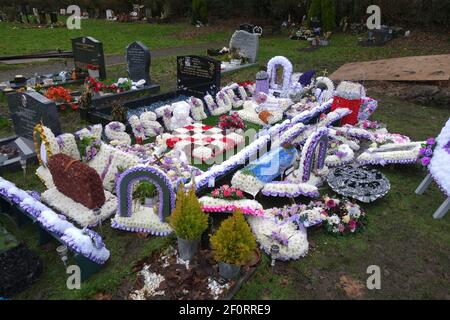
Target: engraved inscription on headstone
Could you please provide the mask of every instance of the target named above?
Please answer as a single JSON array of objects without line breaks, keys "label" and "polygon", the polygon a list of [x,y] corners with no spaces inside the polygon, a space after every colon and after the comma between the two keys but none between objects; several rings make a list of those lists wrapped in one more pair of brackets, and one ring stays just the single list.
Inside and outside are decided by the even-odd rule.
[{"label": "engraved inscription on headstone", "polygon": [[151,60],[150,50],[140,41],[136,41],[128,45],[126,49],[126,59],[128,67],[128,73],[130,78],[134,81],[138,81],[142,79],[146,80],[146,84],[150,84],[150,77],[149,72]]},{"label": "engraved inscription on headstone", "polygon": [[61,134],[61,131],[58,112],[55,103],[44,96],[36,92],[27,92],[23,93],[12,93],[7,95],[10,114],[16,135],[32,140],[33,140],[33,133],[35,125],[41,122],[52,130],[55,135]]},{"label": "engraved inscription on headstone", "polygon": [[233,35],[230,40],[230,48],[235,48],[248,57],[250,63],[256,63],[259,49],[259,35],[254,33],[250,33],[246,31],[242,30],[237,30]]},{"label": "engraved inscription on headstone", "polygon": [[106,69],[105,60],[102,42],[99,41],[91,37],[82,37],[78,38],[72,39],[72,47],[75,67],[87,72],[89,64],[99,67],[99,75],[100,79],[106,79]]},{"label": "engraved inscription on headstone", "polygon": [[189,90],[204,95],[207,93],[214,95],[220,90],[220,77],[221,79],[220,61],[206,57],[198,56],[177,56],[177,77],[178,89],[183,90]]}]

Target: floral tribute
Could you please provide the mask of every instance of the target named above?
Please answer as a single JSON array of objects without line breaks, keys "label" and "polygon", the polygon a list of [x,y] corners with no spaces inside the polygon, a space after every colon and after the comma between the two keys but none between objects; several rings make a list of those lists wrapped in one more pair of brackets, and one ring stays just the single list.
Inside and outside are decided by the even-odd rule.
[{"label": "floral tribute", "polygon": [[320,214],[323,221],[324,228],[330,233],[337,235],[345,235],[357,232],[363,229],[367,225],[367,221],[365,213],[359,205],[346,200],[342,200],[325,196],[324,196],[321,201],[311,202],[310,207],[320,208],[321,210]]},{"label": "floral tribute", "polygon": [[76,160],[64,154],[57,154],[50,157],[48,166],[53,178],[56,187],[61,193],[79,203],[90,209],[101,208],[105,202],[105,195],[100,177],[96,171],[87,165]]},{"label": "floral tribute", "polygon": [[244,198],[242,191],[236,188],[231,187],[228,185],[224,185],[212,191],[211,195],[213,198],[229,200],[239,200]]},{"label": "floral tribute", "polygon": [[80,140],[80,145],[79,149],[82,160],[86,162],[91,161],[97,155],[100,150],[102,144],[101,140],[94,137],[85,137]]},{"label": "floral tribute", "polygon": [[[431,137],[424,142],[419,150],[419,154],[417,159],[420,164],[424,167],[428,167],[432,158],[434,149],[436,145],[436,141],[435,138]],[[450,145],[450,142],[447,144]]]},{"label": "floral tribute", "polygon": [[230,115],[222,115],[219,120],[218,126],[223,130],[230,129],[242,129],[242,131],[245,127],[244,121],[242,120],[237,112],[234,112]]},{"label": "floral tribute", "polygon": [[70,91],[61,86],[55,87],[51,86],[53,87],[48,88],[44,95],[49,99],[59,104],[60,104],[60,109],[65,111],[66,105],[70,106],[72,110],[77,110],[78,106],[73,102],[73,98]]}]

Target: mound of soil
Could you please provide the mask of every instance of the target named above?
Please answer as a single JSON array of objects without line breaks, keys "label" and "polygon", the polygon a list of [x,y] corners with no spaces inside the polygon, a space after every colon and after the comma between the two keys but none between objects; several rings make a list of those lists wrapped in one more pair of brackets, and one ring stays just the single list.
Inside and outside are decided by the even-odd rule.
[{"label": "mound of soil", "polygon": [[20,245],[16,247],[0,254],[0,296],[7,297],[11,297],[27,288],[38,278],[42,271],[42,262],[36,254],[23,245]]}]

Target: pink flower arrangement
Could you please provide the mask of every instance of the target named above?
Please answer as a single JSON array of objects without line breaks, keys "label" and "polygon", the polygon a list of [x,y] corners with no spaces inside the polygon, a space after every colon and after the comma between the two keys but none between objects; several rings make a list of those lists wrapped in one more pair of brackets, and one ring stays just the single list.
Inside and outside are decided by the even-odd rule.
[{"label": "pink flower arrangement", "polygon": [[256,97],[256,102],[257,104],[261,104],[267,101],[267,95],[263,93],[258,93]]},{"label": "pink flower arrangement", "polygon": [[219,188],[212,191],[211,196],[214,198],[229,200],[239,200],[244,198],[242,191],[236,188],[231,187],[227,185],[224,185]]}]

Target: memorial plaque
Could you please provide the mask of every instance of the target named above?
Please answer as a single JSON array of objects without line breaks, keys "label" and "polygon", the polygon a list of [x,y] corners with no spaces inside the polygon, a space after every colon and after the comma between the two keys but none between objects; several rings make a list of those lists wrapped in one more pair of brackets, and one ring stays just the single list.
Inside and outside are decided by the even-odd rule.
[{"label": "memorial plaque", "polygon": [[136,82],[142,79],[146,80],[146,85],[150,84],[150,76],[149,74],[151,59],[150,51],[144,44],[139,41],[136,41],[128,45],[126,49],[126,59],[128,68],[127,68],[129,76],[132,80]]},{"label": "memorial plaque", "polygon": [[52,130],[55,136],[61,134],[61,131],[58,112],[55,103],[44,96],[36,92],[27,92],[23,93],[12,93],[7,95],[10,114],[16,135],[32,140],[33,140],[33,133],[35,125],[41,122]]},{"label": "memorial plaque", "polygon": [[99,67],[99,76],[101,80],[106,79],[106,69],[105,60],[102,42],[99,41],[91,37],[82,37],[78,38],[72,39],[72,47],[75,67],[87,72],[89,64]]},{"label": "memorial plaque", "polygon": [[191,91],[205,96],[208,93],[214,96],[220,89],[221,69],[221,62],[217,60],[206,57],[198,56],[177,56],[177,79],[178,89]]},{"label": "memorial plaque", "polygon": [[230,40],[230,48],[236,48],[240,52],[245,54],[248,58],[250,63],[256,63],[259,49],[259,35],[254,33],[250,33],[246,31],[242,30],[237,30],[233,35]]}]

